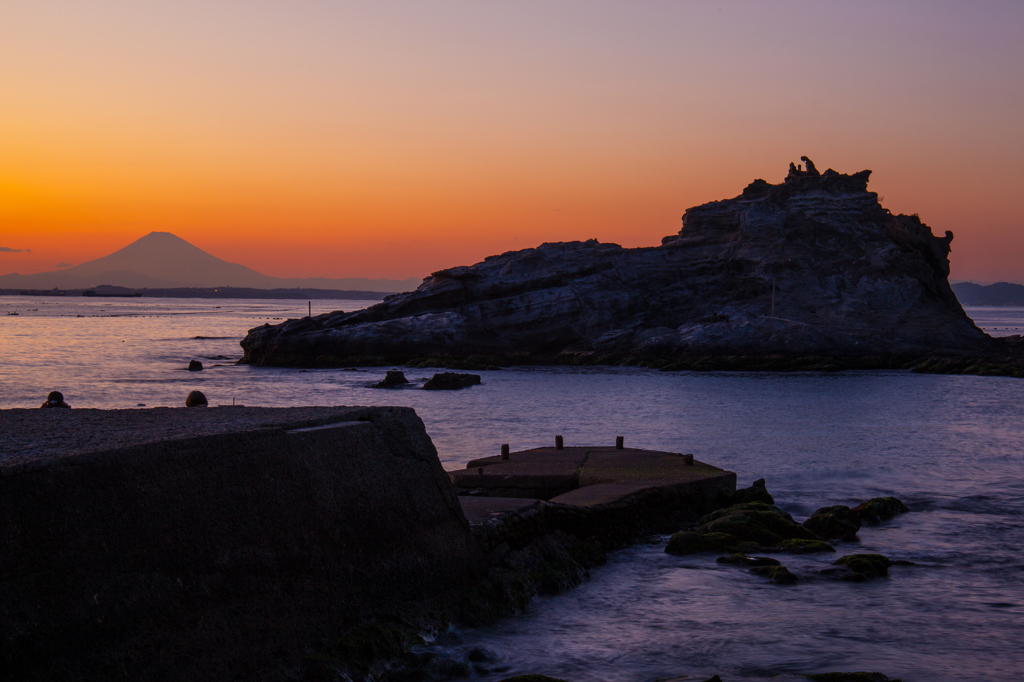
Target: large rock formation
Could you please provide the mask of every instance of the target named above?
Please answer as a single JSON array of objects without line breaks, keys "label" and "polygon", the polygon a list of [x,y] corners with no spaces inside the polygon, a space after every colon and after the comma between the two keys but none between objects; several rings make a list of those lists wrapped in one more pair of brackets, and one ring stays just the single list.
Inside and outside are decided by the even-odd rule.
[{"label": "large rock formation", "polygon": [[848,175],[829,170],[820,174],[805,157],[806,169],[792,165],[784,182],[774,185],[758,178],[734,198],[687,209],[679,234],[665,238],[659,247],[628,249],[595,241],[554,243],[486,258],[482,263],[435,272],[416,291],[389,297],[382,303],[357,312],[329,314],[251,330],[242,343],[245,362],[260,365],[333,365],[374,357],[399,361],[431,355],[462,359],[474,355],[536,361],[588,355],[616,362],[631,358],[682,358],[698,356],[896,356],[985,352],[992,342],[964,313],[948,283],[951,232],[937,238],[916,215],[892,215],[867,188],[870,170]]}]

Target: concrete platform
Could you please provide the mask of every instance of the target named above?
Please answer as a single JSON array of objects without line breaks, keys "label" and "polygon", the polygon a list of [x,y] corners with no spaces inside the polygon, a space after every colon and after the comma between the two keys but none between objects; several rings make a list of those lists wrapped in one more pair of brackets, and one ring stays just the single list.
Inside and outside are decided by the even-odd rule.
[{"label": "concrete platform", "polygon": [[[578,506],[592,506],[612,503],[649,488],[674,487],[718,478],[731,473],[682,454],[632,448],[596,447],[568,447],[560,449],[548,447],[510,453],[507,461],[498,456],[471,460],[464,471],[450,472],[453,483],[460,491],[481,490],[490,493],[491,499],[528,498]],[[475,508],[486,509],[488,497],[473,497]]]}]

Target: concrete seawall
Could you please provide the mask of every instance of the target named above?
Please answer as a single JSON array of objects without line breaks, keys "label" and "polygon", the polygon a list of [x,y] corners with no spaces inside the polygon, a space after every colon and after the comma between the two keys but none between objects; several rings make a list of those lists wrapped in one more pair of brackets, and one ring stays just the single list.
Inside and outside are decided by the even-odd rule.
[{"label": "concrete seawall", "polygon": [[352,625],[406,603],[454,590],[486,573],[486,561],[420,420],[410,408],[214,408],[135,410],[7,410],[0,413],[0,584],[0,677],[7,679],[284,679],[296,676],[304,652]]}]

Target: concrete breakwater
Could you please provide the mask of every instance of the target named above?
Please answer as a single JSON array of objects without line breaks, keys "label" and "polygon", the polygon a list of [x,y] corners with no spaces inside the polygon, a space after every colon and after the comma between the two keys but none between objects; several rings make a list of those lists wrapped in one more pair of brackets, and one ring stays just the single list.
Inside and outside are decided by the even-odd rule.
[{"label": "concrete breakwater", "polygon": [[[524,606],[533,594],[573,586],[612,548],[653,530],[666,530],[731,496],[735,475],[668,453],[589,448],[577,473],[576,487],[550,499],[463,496],[441,464],[420,419],[408,408],[221,408],[202,409],[102,410],[10,410],[0,412],[0,557],[0,677],[15,679],[333,679],[339,676],[387,678],[390,667],[416,664],[403,655],[422,633],[454,621],[482,621]],[[659,484],[650,465],[624,468],[632,480],[611,481],[609,460],[638,465],[666,459],[693,481],[664,475]],[[569,448],[556,456],[578,462],[580,449]],[[605,479],[594,476],[604,456]],[[493,467],[481,459],[471,472]],[[502,476],[500,457],[493,476]]]}]

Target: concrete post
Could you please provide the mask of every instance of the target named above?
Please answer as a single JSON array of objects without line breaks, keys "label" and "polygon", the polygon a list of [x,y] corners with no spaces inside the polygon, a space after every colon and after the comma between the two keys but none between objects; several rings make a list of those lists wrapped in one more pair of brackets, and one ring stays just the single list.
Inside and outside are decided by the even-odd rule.
[{"label": "concrete post", "polygon": [[616,449],[624,449],[624,437],[622,436],[617,436],[616,439],[616,443],[615,445]]},{"label": "concrete post", "polygon": [[510,455],[510,449],[508,444],[501,444],[501,460],[508,460]]},{"label": "concrete post", "polygon": [[564,441],[562,435],[555,435],[555,445],[557,450],[562,450]]}]

